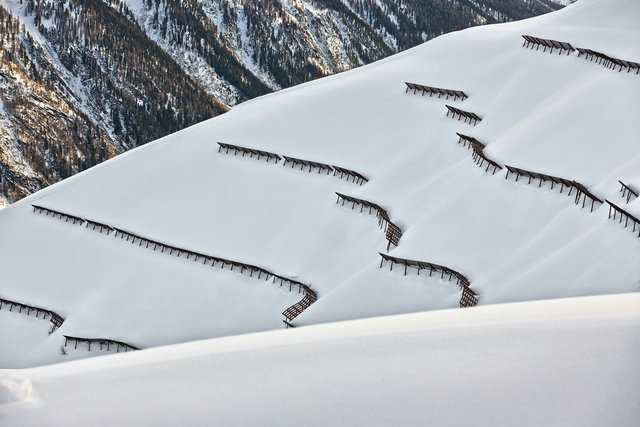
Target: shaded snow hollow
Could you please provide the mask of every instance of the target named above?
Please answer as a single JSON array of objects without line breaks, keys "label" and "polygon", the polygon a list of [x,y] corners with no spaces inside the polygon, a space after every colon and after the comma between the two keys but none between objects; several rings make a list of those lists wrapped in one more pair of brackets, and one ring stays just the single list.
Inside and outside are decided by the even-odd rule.
[{"label": "shaded snow hollow", "polygon": [[[468,134],[487,144],[485,153],[497,162],[580,181],[599,197],[610,199],[640,217],[640,198],[626,204],[618,192],[618,179],[638,188],[640,181],[639,121],[640,77],[632,73],[612,71],[574,55],[551,54],[523,48],[521,34],[556,39],[640,63],[640,1],[583,0],[556,13],[515,23],[475,28],[442,36],[423,45],[374,64],[246,102],[223,115],[136,149],[37,193],[0,212],[0,297],[52,310],[67,319],[53,334],[31,324],[5,329],[21,319],[0,315],[0,329],[22,349],[3,356],[4,367],[32,366],[102,353],[63,347],[64,335],[111,338],[143,348],[192,340],[282,328],[282,311],[300,299],[300,295],[237,273],[163,255],[90,230],[32,212],[32,203],[105,223],[176,246],[263,267],[314,287],[320,299],[294,321],[298,325],[456,307],[461,293],[453,282],[378,268],[386,243],[374,217],[335,204],[335,191],[375,202],[386,209],[405,234],[390,255],[447,265],[468,277],[482,304],[637,291],[640,285],[639,240],[630,230],[608,219],[606,204],[591,212],[574,205],[571,198],[549,188],[505,179],[505,170],[492,175],[474,165],[470,151],[457,144],[456,132]],[[332,177],[292,170],[272,163],[217,153],[219,141],[350,168],[370,178],[363,187]],[[465,91],[470,97],[462,102],[405,94],[405,81]],[[445,102],[478,114],[484,119],[475,127],[445,116]]]}]

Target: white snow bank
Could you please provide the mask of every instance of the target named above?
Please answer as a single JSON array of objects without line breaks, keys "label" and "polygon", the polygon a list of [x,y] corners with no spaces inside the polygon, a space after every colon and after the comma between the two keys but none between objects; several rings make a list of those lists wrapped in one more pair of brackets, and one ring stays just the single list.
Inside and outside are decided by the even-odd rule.
[{"label": "white snow bank", "polygon": [[640,294],[627,294],[499,305],[463,310],[448,310],[337,323],[190,343],[19,371],[33,382],[39,403],[22,403],[9,409],[0,407],[0,418],[11,426],[64,425],[172,426],[233,425],[290,426],[416,425],[537,426],[543,425],[584,426],[636,426],[640,411],[636,398],[640,385],[640,366],[637,361],[640,344]]},{"label": "white snow bank", "polygon": [[2,404],[22,401],[28,399],[32,393],[32,384],[27,378],[20,378],[7,374],[0,374],[0,405]]}]

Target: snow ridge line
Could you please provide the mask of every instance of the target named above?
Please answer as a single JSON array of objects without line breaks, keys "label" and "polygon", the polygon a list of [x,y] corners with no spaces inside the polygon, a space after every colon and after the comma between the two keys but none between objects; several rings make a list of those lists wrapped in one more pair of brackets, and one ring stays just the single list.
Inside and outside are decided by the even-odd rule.
[{"label": "snow ridge line", "polygon": [[408,267],[413,267],[417,269],[417,274],[420,275],[420,270],[429,270],[429,278],[435,272],[441,272],[441,279],[446,280],[448,274],[448,280],[451,281],[455,279],[457,284],[462,292],[459,304],[460,308],[476,306],[478,303],[478,298],[476,292],[471,289],[471,284],[467,277],[455,270],[445,266],[424,261],[420,261],[401,258],[379,253],[381,257],[380,268],[382,268],[384,262],[387,261],[390,263],[390,271],[392,271],[395,263],[399,264],[404,266],[404,274],[406,277]]},{"label": "snow ridge line", "polygon": [[638,236],[640,239],[640,219],[636,217],[632,214],[608,200],[605,201],[609,204],[609,214],[608,218],[611,219],[612,217],[612,210],[613,212],[613,220],[615,220],[618,213],[619,213],[619,223],[622,223],[623,218],[625,221],[625,227],[626,229],[630,220],[632,221],[633,227],[633,232],[635,232],[637,226],[638,230]]},{"label": "snow ridge line", "polygon": [[308,172],[317,170],[318,174],[325,171],[328,176],[332,170],[334,176],[340,175],[340,180],[346,177],[347,181],[352,180],[355,184],[362,185],[368,181],[368,178],[357,172],[349,169],[328,164],[281,155],[275,153],[229,144],[218,142],[219,147],[218,150],[219,154],[223,148],[228,155],[231,150],[235,156],[241,153],[243,158],[247,153],[251,159],[255,155],[259,161],[264,155],[268,164],[271,159],[275,159],[274,163],[278,163],[283,157],[285,160],[282,166],[286,166],[290,163],[292,169],[299,165],[301,171],[308,167]]},{"label": "snow ridge line", "polygon": [[74,219],[73,224],[77,223],[100,233],[106,232],[107,237],[112,231],[115,237],[119,237],[134,245],[137,241],[139,248],[145,243],[145,249],[160,250],[160,254],[167,252],[178,257],[185,255],[187,260],[198,262],[202,259],[205,266],[210,261],[213,268],[220,262],[220,268],[224,269],[225,265],[229,265],[232,272],[235,267],[240,268],[240,273],[244,275],[246,269],[251,277],[257,272],[259,280],[264,274],[266,282],[271,278],[274,285],[278,280],[280,288],[288,286],[291,293],[297,286],[298,293],[303,293],[303,297],[300,301],[286,309],[282,314],[285,318],[283,321],[286,327],[293,327],[291,321],[317,300],[317,294],[309,285],[274,273],[264,268],[254,265],[219,257],[208,255],[194,251],[160,242],[149,238],[144,237],[111,225],[88,219],[84,219],[58,211],[40,206],[32,205],[35,213],[50,215],[54,218],[69,222],[70,218]]},{"label": "snow ridge line", "polygon": [[531,48],[536,47],[536,52],[542,45],[544,53],[548,47],[551,54],[554,49],[559,49],[559,56],[565,49],[567,52],[567,56],[574,51],[578,52],[577,58],[583,55],[591,62],[596,58],[596,63],[602,65],[606,68],[615,70],[616,67],[620,67],[618,72],[621,72],[623,68],[627,69],[627,74],[634,68],[636,71],[636,75],[640,74],[640,63],[635,62],[612,57],[604,53],[585,48],[574,48],[570,43],[547,39],[544,39],[532,36],[522,35],[524,40],[523,47]]},{"label": "snow ridge line", "polygon": [[48,315],[52,326],[50,333],[52,333],[57,329],[64,323],[65,319],[61,316],[53,311],[44,308],[33,306],[10,300],[6,299],[0,298],[0,310],[2,310],[3,305],[9,305],[11,313],[15,306],[19,308],[18,313],[22,313],[23,308],[27,310],[27,316],[31,316],[30,315],[33,310],[35,313],[35,317],[38,318],[41,312],[43,315],[42,319],[46,320]]},{"label": "snow ridge line", "polygon": [[346,195],[336,192],[337,198],[336,204],[342,201],[342,206],[344,206],[345,202],[352,202],[352,211],[356,205],[360,205],[362,213],[365,207],[369,209],[369,214],[371,214],[373,209],[378,219],[378,226],[385,231],[385,235],[388,242],[387,248],[387,252],[389,251],[391,244],[397,247],[402,234],[400,227],[393,223],[385,209],[375,203],[362,199]]},{"label": "snow ridge line", "polygon": [[414,91],[413,94],[415,95],[418,91],[422,91],[422,96],[429,92],[429,97],[432,97],[432,95],[437,94],[439,100],[443,94],[445,95],[447,100],[451,96],[455,102],[459,96],[463,102],[468,96],[465,92],[458,90],[445,89],[417,84],[415,83],[405,82],[406,87],[405,93],[407,93],[410,89]]}]

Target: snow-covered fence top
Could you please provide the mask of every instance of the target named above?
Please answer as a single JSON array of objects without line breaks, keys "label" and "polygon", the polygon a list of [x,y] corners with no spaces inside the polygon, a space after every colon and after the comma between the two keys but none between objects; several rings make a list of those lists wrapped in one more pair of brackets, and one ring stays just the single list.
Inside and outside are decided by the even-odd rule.
[{"label": "snow-covered fence top", "polygon": [[609,218],[618,219],[620,224],[624,219],[625,228],[629,227],[629,221],[633,227],[633,233],[638,229],[638,236],[640,239],[640,219],[629,212],[620,207],[613,203],[608,200],[605,201],[609,204]]},{"label": "snow-covered fence top", "polygon": [[406,87],[405,93],[407,93],[410,89],[414,91],[413,93],[415,94],[419,91],[421,91],[423,97],[427,92],[430,97],[435,94],[439,96],[437,97],[439,98],[444,95],[448,99],[453,96],[454,102],[457,98],[461,98],[461,100],[465,100],[468,96],[465,92],[458,90],[445,89],[417,84],[415,83],[405,82]]},{"label": "snow-covered fence top", "polygon": [[347,202],[352,203],[352,210],[357,205],[361,206],[361,213],[365,207],[369,209],[369,215],[374,211],[379,221],[379,226],[385,230],[385,235],[388,242],[387,251],[390,249],[390,245],[398,246],[402,233],[401,229],[391,221],[387,211],[383,208],[375,203],[362,199],[346,195],[336,192],[338,197],[336,203],[342,201],[342,206]]},{"label": "snow-covered fence top", "polygon": [[591,62],[595,59],[597,63],[602,65],[607,68],[614,69],[619,66],[618,72],[620,72],[624,69],[627,69],[627,73],[633,70],[636,70],[636,74],[640,74],[640,63],[615,58],[603,53],[589,49],[583,48],[577,48],[578,56],[585,55],[585,59],[587,59]]},{"label": "snow-covered fence top", "polygon": [[464,147],[471,147],[473,151],[472,159],[481,167],[483,167],[486,161],[487,165],[485,171],[486,173],[492,166],[493,168],[492,176],[496,173],[498,169],[502,169],[502,166],[496,162],[486,156],[484,152],[485,145],[479,141],[475,138],[459,133],[456,134],[459,136],[458,145],[461,141]]},{"label": "snow-covered fence top", "polygon": [[527,35],[522,35],[525,41],[523,44],[523,47],[531,47],[532,50],[535,45],[537,51],[541,45],[544,48],[543,53],[548,48],[550,49],[550,53],[555,49],[559,49],[559,54],[561,54],[563,50],[566,50],[568,55],[576,49],[569,43],[550,39],[545,39]]},{"label": "snow-covered fence top", "polygon": [[447,110],[447,118],[451,112],[453,118],[457,118],[459,122],[463,117],[466,124],[468,119],[470,125],[473,121],[474,126],[483,119],[473,112],[465,111],[451,106],[446,104]]},{"label": "snow-covered fence top", "polygon": [[620,182],[621,186],[620,192],[622,193],[622,198],[626,197],[626,202],[628,203],[632,197],[639,197],[639,192],[633,189],[629,186],[625,184],[620,180],[619,179],[619,184]]},{"label": "snow-covered fence top", "polygon": [[380,253],[381,258],[380,269],[385,261],[390,262],[390,270],[393,270],[393,265],[398,264],[404,266],[404,275],[406,275],[409,267],[417,268],[418,276],[422,270],[429,271],[429,277],[434,273],[440,273],[442,279],[446,279],[450,281],[456,280],[456,284],[458,285],[462,292],[461,298],[459,303],[460,307],[467,307],[477,305],[478,301],[476,293],[471,288],[470,282],[466,276],[455,270],[445,266],[424,261],[413,260],[396,257]]},{"label": "snow-covered fence top", "polygon": [[86,343],[88,346],[88,351],[91,351],[91,344],[95,344],[99,345],[101,351],[105,346],[108,352],[113,345],[116,349],[116,352],[119,352],[121,347],[126,352],[130,350],[134,351],[141,349],[121,341],[114,340],[103,338],[92,338],[78,337],[63,335],[65,339],[64,347],[67,347],[68,343],[70,342],[74,343],[74,349],[77,349],[78,343]]},{"label": "snow-covered fence top", "polygon": [[224,149],[228,155],[229,151],[233,151],[235,155],[241,153],[243,157],[247,154],[253,159],[254,154],[258,160],[265,156],[267,163],[273,158],[276,164],[281,158],[280,156],[274,153],[235,145],[218,142],[219,147],[218,152]]},{"label": "snow-covered fence top", "polygon": [[32,311],[38,318],[42,313],[42,319],[46,319],[48,317],[53,326],[53,330],[58,328],[64,323],[64,318],[58,314],[50,310],[35,306],[29,305],[6,299],[0,298],[0,310],[2,310],[3,306],[8,306],[10,307],[9,311],[11,312],[15,308],[17,308],[19,313],[22,313],[25,309],[27,315],[31,315]]},{"label": "snow-covered fence top", "polygon": [[509,178],[509,173],[513,173],[516,177],[516,181],[518,181],[520,176],[528,177],[528,184],[531,184],[532,180],[539,179],[539,187],[541,187],[543,182],[549,182],[552,190],[556,184],[560,186],[560,193],[562,193],[565,187],[569,188],[568,196],[572,194],[574,188],[576,192],[574,203],[578,204],[581,198],[583,198],[582,206],[584,209],[587,198],[591,200],[591,211],[593,211],[596,202],[601,204],[605,202],[588,190],[588,188],[582,184],[576,181],[536,172],[523,169],[507,165],[505,165],[507,172],[505,179]]}]

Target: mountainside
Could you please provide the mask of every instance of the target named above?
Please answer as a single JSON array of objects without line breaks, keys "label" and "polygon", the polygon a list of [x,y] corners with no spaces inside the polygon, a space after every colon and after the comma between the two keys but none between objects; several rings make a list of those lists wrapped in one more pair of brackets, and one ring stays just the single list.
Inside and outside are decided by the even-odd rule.
[{"label": "mountainside", "polygon": [[361,1],[343,0],[300,1],[286,0],[261,2],[229,0],[1,0],[0,7],[4,27],[0,63],[0,207],[124,151],[213,116],[242,101],[276,90],[371,62],[445,32],[479,24],[508,21],[544,13],[560,7],[548,0],[528,1],[487,0],[464,2],[399,0]]},{"label": "mountainside", "polygon": [[0,313],[0,332],[8,350],[0,353],[2,366],[29,366],[104,353],[279,328],[285,323],[294,327],[346,319],[509,302],[639,291],[640,283],[639,245],[640,219],[640,146],[637,138],[640,89],[640,3],[634,0],[584,0],[558,12],[519,22],[471,29],[442,36],[418,47],[367,66],[248,101],[219,116],[113,158],[96,167],[40,191],[0,212],[0,298],[5,301]]},{"label": "mountainside", "polygon": [[92,0],[73,0],[64,2],[2,2],[11,9],[0,5],[3,30],[0,34],[0,86],[3,90],[0,94],[0,201],[12,201],[103,161],[121,152],[210,117],[224,111],[224,107],[182,71],[171,57],[148,39],[137,25],[123,16],[125,9],[118,11],[101,2]]}]

